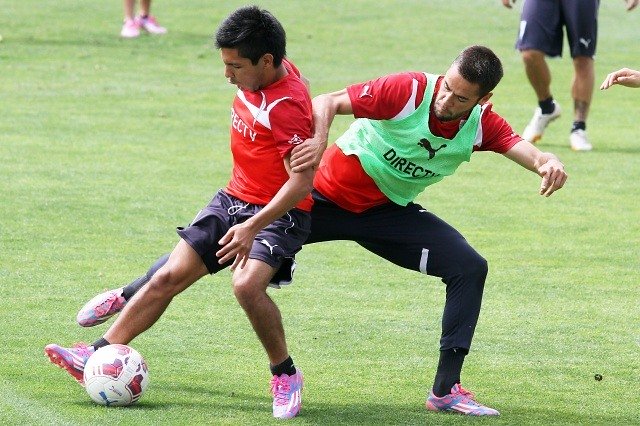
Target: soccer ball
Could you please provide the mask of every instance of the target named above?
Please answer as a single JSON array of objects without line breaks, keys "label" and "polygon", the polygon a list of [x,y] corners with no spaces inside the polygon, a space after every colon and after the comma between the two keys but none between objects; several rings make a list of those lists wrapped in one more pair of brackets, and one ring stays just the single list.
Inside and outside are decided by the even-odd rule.
[{"label": "soccer ball", "polygon": [[93,401],[101,405],[110,406],[125,406],[133,404],[141,397],[149,382],[149,378],[147,366],[141,355],[134,349],[128,346],[119,344],[113,344],[100,348],[91,355],[84,368],[84,381],[86,390]]}]

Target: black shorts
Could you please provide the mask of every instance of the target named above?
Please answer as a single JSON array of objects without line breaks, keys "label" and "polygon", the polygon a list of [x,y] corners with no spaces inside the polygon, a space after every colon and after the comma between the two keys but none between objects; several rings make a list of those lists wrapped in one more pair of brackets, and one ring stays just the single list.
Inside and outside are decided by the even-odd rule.
[{"label": "black shorts", "polygon": [[[264,206],[247,203],[228,194],[220,189],[207,206],[198,213],[190,225],[184,228],[178,227],[177,232],[200,256],[211,274],[232,265],[232,260],[222,265],[218,263],[218,259],[215,254],[221,247],[218,242],[232,226],[243,222],[257,214]],[[283,216],[264,228],[256,235],[249,258],[261,260],[277,270],[286,259],[290,267],[293,262],[293,258],[309,235],[310,225],[310,213],[296,209],[292,209]]]},{"label": "black shorts", "polygon": [[593,57],[595,55],[597,39],[597,20],[599,0],[525,0],[523,7],[518,37],[515,48],[519,50],[539,50],[552,57],[561,56],[563,47],[563,27],[565,28],[572,58],[579,56]]}]

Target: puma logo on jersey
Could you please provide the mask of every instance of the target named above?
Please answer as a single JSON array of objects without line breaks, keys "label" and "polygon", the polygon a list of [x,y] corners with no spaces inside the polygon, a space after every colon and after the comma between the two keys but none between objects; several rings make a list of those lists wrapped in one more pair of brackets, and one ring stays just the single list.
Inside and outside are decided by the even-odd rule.
[{"label": "puma logo on jersey", "polygon": [[437,151],[446,147],[448,145],[444,144],[439,147],[435,149],[431,146],[431,142],[427,139],[426,138],[422,138],[418,144],[420,146],[424,148],[428,151],[429,155],[429,160],[430,160],[435,157]]},{"label": "puma logo on jersey", "polygon": [[589,39],[579,38],[579,42],[583,44],[586,47],[584,48],[588,48],[591,42],[591,39]]},{"label": "puma logo on jersey", "polygon": [[272,254],[273,256],[273,249],[278,246],[277,244],[272,246],[266,239],[261,239],[260,242],[261,243],[267,247],[269,248],[271,256]]},{"label": "puma logo on jersey", "polygon": [[360,92],[359,98],[370,97],[372,97],[373,96],[369,93],[370,87],[371,89],[370,85],[365,85],[362,89],[361,94]]}]

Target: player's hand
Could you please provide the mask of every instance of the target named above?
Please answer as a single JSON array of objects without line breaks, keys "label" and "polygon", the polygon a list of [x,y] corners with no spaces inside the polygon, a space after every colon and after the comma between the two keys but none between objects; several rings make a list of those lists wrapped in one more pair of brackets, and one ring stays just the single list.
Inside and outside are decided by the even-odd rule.
[{"label": "player's hand", "polygon": [[223,247],[215,253],[219,259],[217,263],[222,264],[234,259],[231,270],[235,270],[238,265],[241,269],[246,265],[256,235],[255,231],[250,230],[244,223],[232,226],[224,236],[217,242]]},{"label": "player's hand", "polygon": [[508,8],[510,9],[512,8],[512,4],[511,3],[515,4],[516,0],[502,0],[503,5]]},{"label": "player's hand", "polygon": [[601,90],[605,90],[613,85],[617,84],[629,87],[640,87],[640,71],[633,70],[628,68],[623,68],[619,70],[608,74],[604,81],[602,83],[600,87]]},{"label": "player's hand", "polygon": [[638,4],[639,4],[640,0],[626,0],[626,4],[627,6],[626,10],[629,11],[633,10]]},{"label": "player's hand", "polygon": [[311,138],[298,145],[292,150],[290,160],[291,171],[298,173],[311,168],[316,169],[319,165],[324,151],[326,147],[326,144],[313,138]]},{"label": "player's hand", "polygon": [[563,187],[568,177],[568,176],[564,169],[564,165],[556,159],[550,159],[540,167],[538,171],[542,178],[539,194],[548,197],[557,190]]}]

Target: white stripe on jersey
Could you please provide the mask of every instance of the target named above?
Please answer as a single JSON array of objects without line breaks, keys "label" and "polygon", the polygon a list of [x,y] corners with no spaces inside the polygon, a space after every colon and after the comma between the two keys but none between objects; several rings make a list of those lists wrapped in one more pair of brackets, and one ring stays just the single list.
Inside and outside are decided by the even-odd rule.
[{"label": "white stripe on jersey", "polygon": [[[249,102],[246,98],[242,90],[238,90],[237,96],[242,102],[250,112],[254,119],[254,125],[256,121],[258,122],[268,129],[271,130],[269,115],[270,111],[280,102],[287,99],[290,99],[290,97],[285,97],[278,99],[267,105],[266,101],[266,97],[262,91],[260,92],[262,96],[262,102],[259,108]],[[267,114],[261,114],[264,110]]]}]

